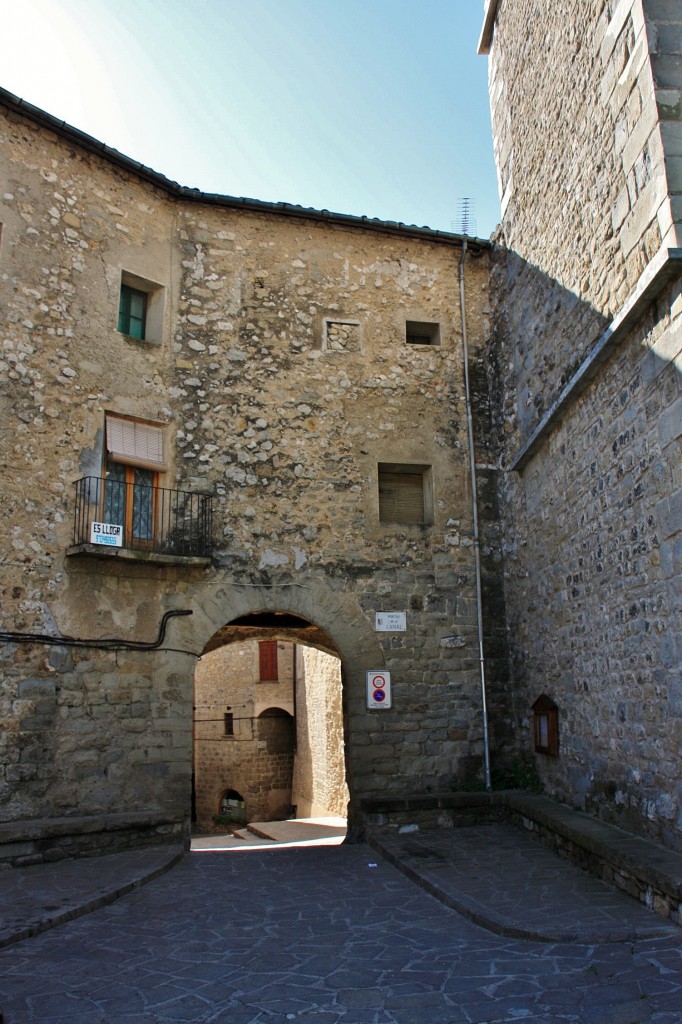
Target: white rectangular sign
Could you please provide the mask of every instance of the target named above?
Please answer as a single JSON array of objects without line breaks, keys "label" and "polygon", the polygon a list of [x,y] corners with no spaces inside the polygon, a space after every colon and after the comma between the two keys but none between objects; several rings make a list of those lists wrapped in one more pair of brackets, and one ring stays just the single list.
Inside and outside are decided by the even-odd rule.
[{"label": "white rectangular sign", "polygon": [[369,670],[367,673],[367,709],[386,709],[391,707],[391,686],[390,673],[385,670]]},{"label": "white rectangular sign", "polygon": [[123,529],[122,525],[94,522],[91,525],[91,532],[90,543],[95,544],[122,547],[122,541]]},{"label": "white rectangular sign", "polygon": [[406,631],[406,612],[394,611],[390,612],[375,612],[375,631],[402,632]]}]

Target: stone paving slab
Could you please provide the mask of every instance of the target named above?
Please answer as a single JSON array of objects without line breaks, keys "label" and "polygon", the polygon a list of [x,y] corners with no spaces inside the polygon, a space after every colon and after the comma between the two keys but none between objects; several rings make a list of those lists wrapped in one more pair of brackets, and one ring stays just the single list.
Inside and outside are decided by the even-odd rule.
[{"label": "stone paving slab", "polygon": [[169,1024],[185,1020],[201,1024],[519,1024],[682,1024],[682,942],[679,934],[629,943],[540,943],[488,933],[430,897],[365,844],[186,855],[173,870],[93,913],[0,951],[0,1002],[8,1024]]},{"label": "stone paving slab", "polygon": [[163,845],[87,858],[68,860],[0,871],[0,948],[39,933],[87,913],[115,900],[173,867],[184,856],[184,848],[178,845]]},{"label": "stone paving slab", "polygon": [[247,831],[262,838],[271,840],[281,843],[293,843],[302,844],[308,842],[335,844],[341,842],[347,833],[347,824],[346,819],[339,817],[326,817],[324,818],[292,819],[280,821],[264,822],[250,822],[247,827]]},{"label": "stone paving slab", "polygon": [[487,823],[444,830],[430,830],[404,834],[383,832],[372,838],[372,846],[431,894],[476,923],[502,935],[556,942],[619,942],[669,935],[682,939],[682,929],[659,916],[629,896],[564,860],[516,827],[506,823]]}]

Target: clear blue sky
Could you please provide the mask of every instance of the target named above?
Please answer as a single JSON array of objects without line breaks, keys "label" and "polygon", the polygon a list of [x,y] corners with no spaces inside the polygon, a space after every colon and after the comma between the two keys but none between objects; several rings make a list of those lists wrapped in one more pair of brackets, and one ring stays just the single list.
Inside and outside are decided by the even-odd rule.
[{"label": "clear blue sky", "polygon": [[186,186],[227,194],[308,206],[459,231],[461,198],[473,199],[476,234],[487,238],[500,216],[490,131],[486,59],[475,54],[483,13],[483,0],[6,0],[2,12],[3,53],[0,86]]}]

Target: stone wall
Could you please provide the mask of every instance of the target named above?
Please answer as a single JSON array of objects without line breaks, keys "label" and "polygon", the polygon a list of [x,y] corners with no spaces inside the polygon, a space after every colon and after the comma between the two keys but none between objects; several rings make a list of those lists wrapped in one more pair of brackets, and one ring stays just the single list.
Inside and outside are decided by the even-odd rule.
[{"label": "stone wall", "polygon": [[[644,16],[641,0],[563,0],[561,16],[548,22],[537,0],[515,3],[503,2],[499,5],[490,55],[489,74],[493,130],[502,204],[504,245],[512,254],[496,282],[496,295],[513,293],[515,300],[498,304],[498,318],[518,340],[509,358],[515,382],[508,395],[507,429],[517,429],[523,438],[537,424],[614,315],[622,308],[643,271],[662,246],[677,245],[666,169],[674,170],[678,149],[664,152],[647,36],[655,31]],[[679,133],[672,118],[664,129],[673,141]],[[673,34],[661,25],[661,44]],[[647,5],[650,20],[657,6],[654,2]],[[561,74],[568,88],[556,87]]]},{"label": "stone wall", "polygon": [[[253,642],[246,644],[234,644],[206,654],[196,666],[194,699],[194,778],[197,827],[209,831],[214,825],[213,818],[219,813],[222,799],[230,789],[239,792],[245,801],[247,820],[267,820],[270,815],[290,811],[293,762],[293,738],[289,750],[272,752],[261,732],[261,713],[272,708],[279,708],[293,718],[294,710],[292,679],[292,645],[278,644],[278,666],[282,672],[277,682],[260,682],[258,644]],[[227,735],[224,716],[228,711],[232,716],[232,734]]]},{"label": "stone wall", "polygon": [[[496,334],[490,360],[496,431],[505,470],[498,475],[504,538],[506,594],[518,750],[533,761],[549,792],[610,820],[682,848],[680,747],[682,508],[682,303],[674,218],[675,200],[667,175],[677,157],[663,146],[677,131],[658,122],[662,92],[653,89],[657,58],[647,45],[670,45],[675,5],[645,3],[646,23],[640,1],[565,0],[549,24],[534,0],[501,1],[490,51],[490,82],[497,155],[504,194],[503,217],[493,276]],[[559,757],[534,752],[531,706],[545,692],[559,706]]]},{"label": "stone wall", "polygon": [[682,49],[682,10],[675,0],[644,0],[643,4],[659,121],[671,210],[672,231],[663,239],[664,244],[679,245],[682,237],[682,70],[680,56]]},{"label": "stone wall", "polygon": [[[6,819],[92,814],[123,808],[190,816],[193,666],[218,630],[235,618],[265,610],[291,612],[323,629],[342,661],[350,806],[363,794],[464,782],[482,770],[470,505],[457,276],[462,241],[455,237],[265,204],[242,204],[184,190],[94,147],[73,132],[3,99],[0,300],[4,313],[0,386],[1,629],[9,634],[65,635],[92,646],[2,643],[0,805]],[[102,474],[105,414],[133,417],[162,427],[165,465],[160,484],[214,495],[216,544],[211,564],[155,564],[72,549],[76,480]],[[427,466],[433,505],[423,526],[379,521],[378,464]],[[481,361],[489,334],[488,249],[472,243],[464,264],[471,361]],[[148,341],[137,341],[116,330],[121,281],[145,287],[155,311]],[[386,667],[393,675],[394,706],[389,712],[366,711],[365,672]],[[152,642],[166,610],[191,610],[191,616],[171,620],[161,650],[103,649],[100,638]],[[439,324],[438,345],[407,344],[406,322]],[[375,611],[406,610],[406,633],[376,633]]]},{"label": "stone wall", "polygon": [[322,651],[298,646],[296,651],[297,661],[297,696],[296,707],[297,729],[297,747],[293,775],[292,802],[297,807],[297,817],[347,816],[348,790],[345,777],[343,716],[341,699],[342,685],[339,659]]},{"label": "stone wall", "polygon": [[[298,817],[346,815],[348,796],[345,778],[340,666],[338,658],[320,651],[280,641],[278,645],[279,680],[269,682],[260,680],[257,642],[235,643],[206,654],[198,664],[195,679],[194,771],[197,828],[211,830],[225,793],[234,789],[244,798],[247,821],[260,821],[290,816],[294,806]],[[224,713],[231,713],[233,734],[226,734]],[[274,708],[286,713],[287,718],[267,717]]]}]

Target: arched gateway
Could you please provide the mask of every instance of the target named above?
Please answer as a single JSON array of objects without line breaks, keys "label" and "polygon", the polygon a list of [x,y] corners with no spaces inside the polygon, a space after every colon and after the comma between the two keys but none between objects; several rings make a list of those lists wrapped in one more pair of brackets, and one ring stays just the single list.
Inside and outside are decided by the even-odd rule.
[{"label": "arched gateway", "polygon": [[364,789],[362,757],[357,755],[353,741],[356,729],[362,731],[367,713],[365,699],[365,682],[367,669],[384,667],[384,655],[368,617],[362,612],[353,596],[334,591],[323,583],[308,581],[304,583],[288,583],[277,585],[234,585],[216,589],[207,599],[204,595],[192,617],[182,624],[194,637],[193,646],[205,656],[227,645],[257,640],[263,645],[268,641],[284,641],[338,656],[341,666],[345,773],[350,797],[348,812],[351,835],[358,828],[357,799]]}]

